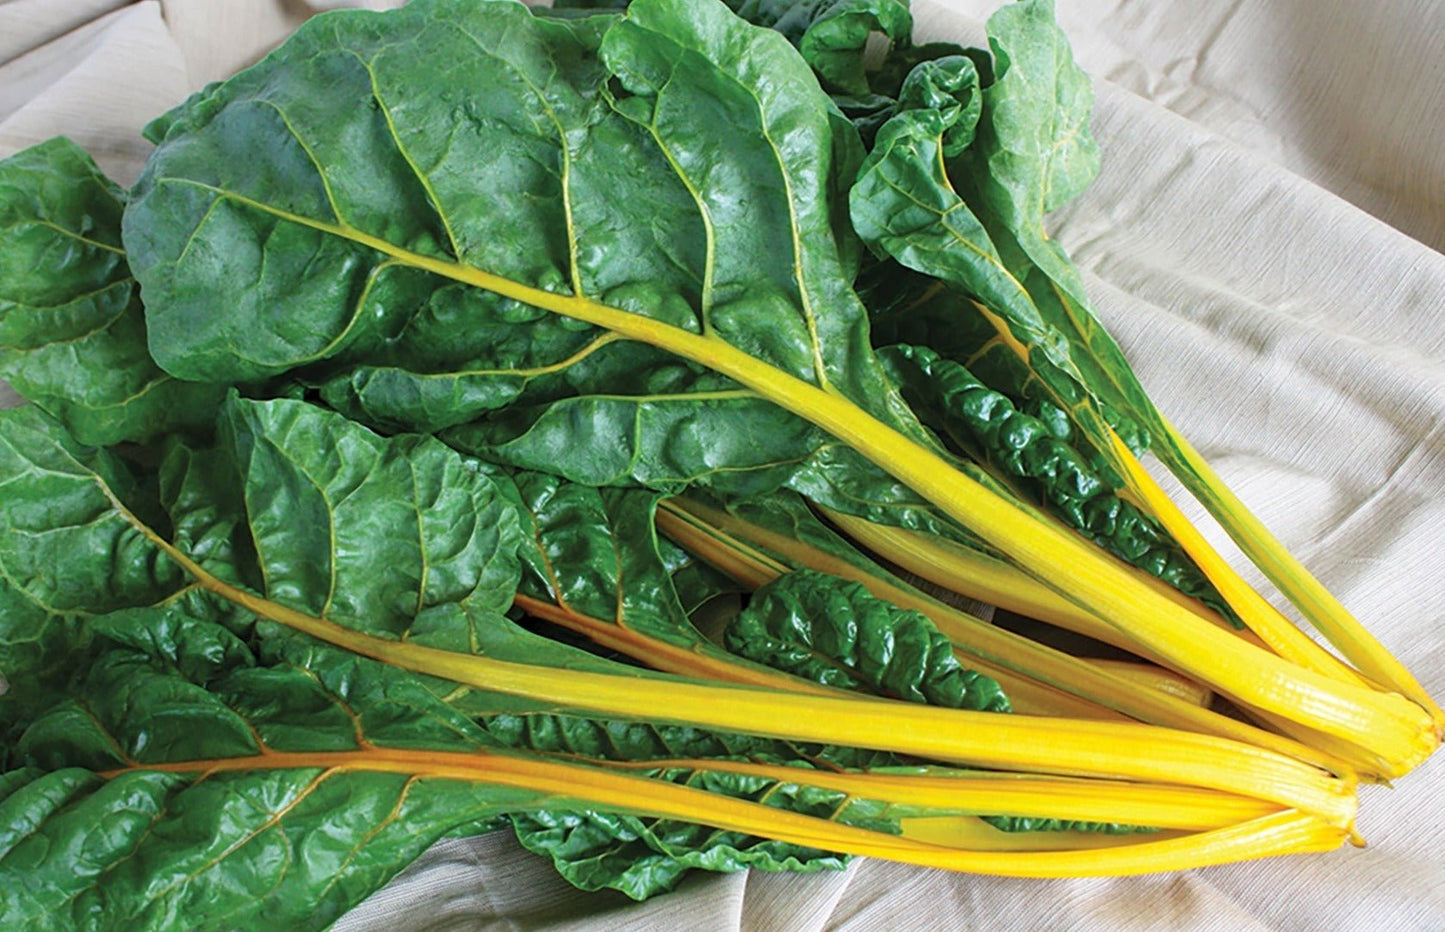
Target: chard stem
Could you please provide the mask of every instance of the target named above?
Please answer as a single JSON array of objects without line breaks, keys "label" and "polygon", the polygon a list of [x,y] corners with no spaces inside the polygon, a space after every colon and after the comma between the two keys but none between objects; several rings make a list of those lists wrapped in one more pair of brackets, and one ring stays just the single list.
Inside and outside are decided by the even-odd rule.
[{"label": "chard stem", "polygon": [[1341,653],[1368,677],[1411,698],[1430,714],[1438,734],[1445,735],[1445,710],[1424,690],[1419,681],[1295,558],[1229,488],[1196,449],[1162,416],[1169,440],[1157,453],[1264,574]]},{"label": "chard stem", "polygon": [[1188,520],[1117,435],[1112,438],[1129,484],[1150,506],[1157,519],[1192,558],[1244,623],[1279,656],[1339,681],[1371,688],[1372,684],[1305,635],[1240,576]]},{"label": "chard stem", "polygon": [[1212,627],[1140,583],[1097,549],[1005,500],[958,470],[943,456],[880,420],[834,389],[809,382],[751,355],[711,333],[697,333],[657,319],[605,304],[581,294],[562,294],[524,284],[463,263],[410,251],[373,234],[243,200],[280,218],[356,242],[407,265],[543,309],[667,351],[728,377],[765,399],[827,431],[909,487],[1024,568],[1138,638],[1169,665],[1211,683],[1217,690],[1247,703],[1378,750],[1402,774],[1428,756],[1440,742],[1432,721],[1407,699],[1337,682],[1243,643],[1211,634]]},{"label": "chard stem", "polygon": [[1253,796],[1314,813],[1341,828],[1352,824],[1356,808],[1353,780],[1334,779],[1298,761],[1241,743],[1147,725],[1036,718],[954,710],[865,698],[817,696],[669,679],[658,675],[625,675],[530,665],[374,637],[262,598],[216,578],[126,511],[133,524],[207,590],[255,614],[353,652],[398,667],[480,689],[531,699],[552,709],[729,731],[782,739],[885,750],[972,766],[1086,776],[1101,776],[1204,787]]},{"label": "chard stem", "polygon": [[682,676],[816,695],[838,695],[840,691],[752,663],[702,642],[689,646],[673,644],[635,631],[620,624],[591,617],[545,601],[518,594],[513,603],[536,617],[585,636],[598,644],[617,651],[661,671]]},{"label": "chard stem", "polygon": [[424,778],[460,780],[523,790],[542,796],[545,808],[567,805],[691,822],[809,847],[963,872],[1025,877],[1116,876],[1170,871],[1284,854],[1333,850],[1346,836],[1345,830],[1292,810],[1261,816],[1225,828],[1114,847],[1037,851],[970,850],[865,829],[661,781],[611,773],[595,768],[485,751],[468,754],[392,749],[370,749],[358,751],[290,752],[144,766],[146,770],[198,774],[257,769],[317,769],[328,772],[386,772]]},{"label": "chard stem", "polygon": [[[671,499],[659,505],[658,520],[668,534],[691,548],[695,541],[704,560],[716,549],[730,550],[734,561],[744,546],[738,537],[787,556],[801,565],[860,582],[876,596],[903,607],[923,612],[971,661],[975,656],[1137,720],[1241,741],[1315,764],[1340,775],[1352,775],[1354,764],[1309,745],[1249,725],[1174,696],[1140,686],[1130,680],[1085,661],[984,622],[922,594],[866,572],[848,562],[793,539],[749,523],[727,513],[687,499]],[[863,536],[876,541],[903,532],[840,515],[845,532],[866,525]],[[909,562],[891,549],[882,549],[882,555],[908,569]],[[922,535],[910,534],[907,540],[927,541]],[[691,520],[672,519],[682,513]],[[722,543],[732,535],[732,544]]]}]

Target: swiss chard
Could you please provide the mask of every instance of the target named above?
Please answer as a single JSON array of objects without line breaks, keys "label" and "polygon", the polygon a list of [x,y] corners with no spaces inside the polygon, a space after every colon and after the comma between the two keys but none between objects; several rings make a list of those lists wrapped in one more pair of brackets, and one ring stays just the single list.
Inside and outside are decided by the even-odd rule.
[{"label": "swiss chard", "polygon": [[[1061,250],[1042,234],[1042,214],[1092,173],[1085,92],[1041,1],[1015,3],[995,26],[994,53],[910,45],[907,9],[895,0],[738,4],[755,28],[713,0],[637,0],[622,11],[550,19],[498,0],[419,0],[398,11],[317,17],[273,56],[152,123],[156,151],[134,192],[124,195],[69,143],[53,142],[0,165],[0,367],[37,406],[0,414],[0,732],[0,864],[9,923],[326,922],[404,864],[427,840],[512,817],[521,837],[578,884],[644,895],[671,886],[684,868],[833,866],[842,852],[1028,876],[1155,870],[1337,845],[1355,815],[1352,769],[1401,774],[1438,743],[1426,712],[1282,634],[1265,647],[1218,627],[1204,610],[1068,532],[1010,487],[1027,455],[971,450],[913,377],[879,358],[855,281],[863,244],[927,275],[893,282],[883,262],[867,272],[880,331],[919,295],[980,311],[965,334],[1049,422],[1033,432],[1080,494],[1046,493],[1083,514],[1087,465],[1144,519],[1157,517],[1236,605],[1238,594],[1139,475],[1125,440],[1171,445],[1135,397],[1096,388],[1116,365]],[[1170,697],[926,599],[848,546],[784,489],[803,494],[852,535],[951,566],[950,547],[996,562],[1006,587],[1208,685],[1298,742]],[[1148,839],[1005,840],[976,816],[1160,826],[1172,835]],[[695,621],[735,587],[655,534],[655,522],[740,582],[725,651]],[[546,621],[631,658],[625,665],[540,635]],[[993,675],[1021,704],[1094,720],[1003,715]],[[879,69],[863,53],[875,30],[894,41]],[[955,192],[952,174],[971,164],[981,175]],[[1075,463],[1040,433],[1081,450]]]},{"label": "swiss chard", "polygon": [[[1243,642],[1232,642],[944,456],[901,400],[868,346],[865,311],[852,290],[843,188],[861,154],[857,138],[781,35],[742,24],[720,5],[640,1],[622,19],[540,20],[514,4],[415,4],[394,15],[386,32],[362,28],[365,18],[338,18],[309,26],[264,63],[202,94],[152,128],[159,143],[124,219],[126,246],[147,298],[147,322],[160,365],[180,376],[246,380],[275,375],[397,332],[441,290],[455,291],[462,308],[500,307],[522,319],[546,318],[602,339],[649,344],[681,358],[689,375],[667,393],[577,395],[451,429],[448,443],[510,461],[518,443],[585,481],[674,485],[700,479],[775,485],[810,465],[822,431],[831,434],[1029,570],[1067,588],[1078,601],[1148,632],[1140,638],[1172,665],[1199,673],[1262,669],[1268,676],[1226,674],[1218,689],[1269,714],[1370,746],[1405,770],[1435,746],[1433,730],[1410,701],[1290,665]],[[484,85],[498,92],[457,105],[447,88]],[[398,280],[423,293],[406,300],[376,300]],[[417,67],[421,60],[448,61],[446,75]],[[1294,701],[1302,689],[1321,698],[1307,707]],[[230,311],[212,313],[224,291]]]}]

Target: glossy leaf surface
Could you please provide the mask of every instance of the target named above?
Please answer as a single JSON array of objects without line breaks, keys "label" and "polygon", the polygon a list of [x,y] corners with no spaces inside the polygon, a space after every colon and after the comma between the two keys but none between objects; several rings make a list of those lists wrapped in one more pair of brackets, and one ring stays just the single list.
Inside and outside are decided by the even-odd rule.
[{"label": "glossy leaf surface", "polygon": [[899,343],[880,352],[915,412],[959,450],[995,467],[1008,481],[1021,481],[1024,490],[1047,505],[1050,511],[1118,557],[1211,606],[1227,618],[1232,611],[1179,546],[1148,515],[1118,495],[1086,459],[1056,435],[1048,423],[1019,410],[1007,396],[984,385],[967,368],[928,349]]},{"label": "glossy leaf surface", "polygon": [[170,429],[207,424],[225,389],[181,382],[159,369],[149,356],[143,308],[121,242],[121,220],[126,194],[102,174],[88,155],[68,139],[56,138],[0,162],[0,375],[22,395],[57,416],[83,441],[104,445],[147,440]]},{"label": "glossy leaf surface", "polygon": [[825,684],[916,702],[982,711],[1009,712],[1010,705],[996,681],[961,666],[950,641],[922,614],[897,607],[870,594],[860,583],[848,583],[810,569],[789,572],[756,592],[746,608],[727,626],[726,643],[732,651]]}]

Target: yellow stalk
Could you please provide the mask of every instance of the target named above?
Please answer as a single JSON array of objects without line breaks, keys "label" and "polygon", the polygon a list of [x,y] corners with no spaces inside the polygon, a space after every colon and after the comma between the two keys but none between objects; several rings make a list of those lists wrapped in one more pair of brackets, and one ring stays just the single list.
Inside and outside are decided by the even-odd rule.
[{"label": "yellow stalk", "polygon": [[[676,505],[664,503],[657,512],[656,521],[661,531],[691,549],[696,555],[750,589],[756,589],[789,571],[789,567],[756,550],[722,538]],[[1024,675],[1011,668],[960,648],[954,651],[966,666],[992,678],[1002,687],[1015,712],[1022,714],[1116,721],[1127,721],[1128,716]]]},{"label": "yellow stalk", "polygon": [[262,598],[219,580],[118,506],[142,533],[168,553],[203,588],[255,614],[353,652],[398,667],[494,692],[527,698],[552,709],[701,727],[779,738],[885,750],[973,766],[1071,775],[1102,776],[1205,787],[1252,796],[1315,813],[1338,826],[1352,823],[1356,806],[1352,781],[1337,780],[1295,760],[1235,742],[1152,726],[969,712],[859,698],[784,694],[771,690],[523,664],[374,637]]},{"label": "yellow stalk", "polygon": [[1241,711],[1247,716],[1279,733],[1318,749],[1339,759],[1350,761],[1360,781],[1374,783],[1389,783],[1388,763],[1371,752],[1343,739],[1313,731],[1290,720],[1254,709],[1245,708]]},{"label": "yellow stalk", "polygon": [[[1085,661],[989,624],[920,593],[871,574],[838,557],[688,499],[668,499],[658,507],[658,523],[664,531],[706,560],[719,550],[727,563],[751,562],[744,571],[751,579],[787,569],[764,554],[745,558],[749,541],[794,560],[797,564],[857,581],[878,597],[903,607],[923,612],[966,655],[968,664],[981,659],[1139,720],[1243,741],[1312,763],[1342,775],[1350,773],[1355,765],[1311,746],[1263,730],[1180,699],[1145,688]],[[895,530],[868,525],[881,535]]]},{"label": "yellow stalk", "polygon": [[[1098,849],[1137,845],[1141,838],[1135,835],[1066,830],[1050,831],[1005,832],[978,818],[970,816],[930,816],[900,820],[901,835],[908,839],[955,848],[983,851],[1041,852],[1045,851]],[[1180,832],[1161,832],[1144,835],[1151,841],[1182,837]]]},{"label": "yellow stalk", "polygon": [[1281,807],[1253,798],[1197,788],[1156,784],[931,768],[913,772],[808,770],[790,766],[746,761],[676,759],[651,761],[595,762],[598,767],[630,771],[678,768],[748,776],[827,789],[911,811],[955,815],[1001,815],[1128,824],[1187,830],[1217,829],[1279,811]]},{"label": "yellow stalk", "polygon": [[964,666],[989,677],[998,683],[1009,700],[1013,711],[1018,714],[1087,719],[1105,721],[1130,721],[1131,717],[1117,711],[1081,698],[1049,685],[1015,673],[1001,665],[962,650],[955,650],[956,654]]},{"label": "yellow stalk", "polygon": [[[841,691],[753,664],[719,650],[714,652],[701,645],[686,647],[662,642],[614,623],[590,617],[551,603],[519,595],[513,601],[530,614],[583,635],[598,644],[620,652],[657,670],[677,675],[817,695],[837,695]],[[999,682],[1016,713],[1102,720],[1127,721],[1126,716],[1023,677],[983,660],[970,657],[970,666]]]},{"label": "yellow stalk", "polygon": [[1156,665],[1122,660],[1098,659],[1091,662],[1097,666],[1129,680],[1174,696],[1196,706],[1209,707],[1213,693],[1205,686]]},{"label": "yellow stalk", "polygon": [[1240,577],[1174,503],[1117,435],[1111,435],[1119,462],[1126,471],[1126,480],[1147,505],[1156,518],[1189,555],[1243,622],[1279,656],[1343,682],[1370,687],[1374,686],[1308,637]]},{"label": "yellow stalk", "polygon": [[[1107,433],[1111,449],[1102,450],[1122,473],[1126,484],[1123,496],[1157,519],[1191,557],[1248,628],[1260,636],[1274,653],[1295,663],[1347,684],[1372,685],[1309,639],[1248,585],[1202,536],[1152,478],[1124,442],[1096,415],[1084,417],[1093,429]],[[1027,365],[1029,359],[1028,348],[1014,337],[1002,317],[983,304],[973,301],[974,308],[991,323],[1002,344]],[[1309,597],[1334,600],[1271,536],[1267,538],[1271,551],[1282,555],[1293,564],[1287,576],[1302,575],[1319,589]],[[1201,457],[1188,458],[1189,446],[1170,426],[1171,438],[1200,477],[1212,476]],[[1230,493],[1216,477],[1205,479],[1208,494]],[[1236,511],[1226,506],[1223,511],[1259,524],[1241,504]],[[1258,540],[1262,526],[1246,531]],[[1071,303],[1067,296],[1059,294],[1066,307]],[[1427,705],[1433,714],[1439,711]]]},{"label": "yellow stalk", "polygon": [[840,691],[752,663],[705,644],[688,647],[672,644],[636,632],[620,624],[590,617],[556,604],[518,594],[513,603],[534,616],[585,636],[597,643],[645,663],[655,669],[678,675],[816,695],[837,695]]},{"label": "yellow stalk", "polygon": [[482,751],[472,754],[383,749],[311,753],[273,752],[241,758],[214,759],[146,766],[148,770],[198,774],[257,769],[303,769],[327,772],[385,772],[425,778],[458,780],[519,789],[544,797],[544,806],[568,805],[686,821],[814,848],[964,872],[1025,877],[1115,876],[1169,871],[1284,854],[1332,850],[1347,834],[1312,817],[1288,810],[1220,829],[1113,848],[1052,851],[967,850],[863,829],[665,782],[606,772],[595,768]]},{"label": "yellow stalk", "polygon": [[[899,528],[877,525],[856,517],[823,509],[824,514],[846,534],[881,557],[926,580],[956,593],[1062,628],[1159,662],[1137,639],[1101,620],[1097,614],[1081,607],[1014,566],[953,541]],[[1268,646],[1251,631],[1234,627],[1217,613],[1156,578],[1129,566],[1140,583],[1218,628],[1266,650]]]},{"label": "yellow stalk", "polygon": [[1445,711],[1424,689],[1413,675],[1284,547],[1223,482],[1208,463],[1168,421],[1164,420],[1170,443],[1177,449],[1187,470],[1199,477],[1202,485],[1193,491],[1251,560],[1335,647],[1368,677],[1411,698],[1429,712],[1438,730],[1445,734]]},{"label": "yellow stalk", "polygon": [[561,294],[537,288],[462,263],[409,251],[386,240],[345,225],[316,220],[228,192],[216,193],[290,222],[360,244],[403,264],[510,298],[657,347],[707,367],[823,429],[896,478],[1021,566],[1098,613],[1112,613],[1107,620],[1134,633],[1169,665],[1210,682],[1217,689],[1241,701],[1376,749],[1402,773],[1422,761],[1439,743],[1432,720],[1404,698],[1343,684],[1212,632],[1212,626],[1148,589],[1096,548],[1031,515],[959,471],[945,457],[881,421],[832,388],[813,384],[761,360],[709,333],[697,333],[577,294]]},{"label": "yellow stalk", "polygon": [[[883,527],[853,517],[829,512],[827,516],[863,545],[906,570],[966,596],[994,603],[1123,648],[1209,685],[1246,705],[1251,703],[1246,694],[1231,692],[1226,681],[1213,679],[1199,663],[1189,663],[1187,655],[1162,649],[1151,631],[1147,637],[1132,625],[1107,622],[1094,612],[1069,603],[1060,596],[1049,598],[1044,589],[1016,570],[972,551],[907,530]],[[1351,735],[1349,729],[1309,726],[1313,732],[1332,733],[1349,743],[1372,748],[1368,759],[1391,759],[1390,769],[1396,776],[1412,768],[1409,756],[1389,752],[1361,732]],[[1206,638],[1205,630],[1219,631],[1222,624],[1175,600],[1186,598],[1179,594],[1162,596],[1181,612],[1195,622],[1193,637]],[[1282,661],[1252,642],[1233,637],[1238,649],[1222,642],[1219,647],[1243,663],[1241,652],[1252,650],[1255,656],[1270,657],[1264,663],[1282,678],[1276,667]],[[1364,703],[1361,692],[1383,695],[1367,685],[1337,684]],[[1425,740],[1423,753],[1427,756],[1437,741],[1432,737]],[[1273,714],[1288,719],[1296,716],[1276,706]],[[1361,761],[1359,754],[1345,760]]]},{"label": "yellow stalk", "polygon": [[1083,635],[1127,651],[1136,652],[1140,649],[1134,638],[1100,620],[1096,614],[1081,607],[1011,565],[954,542],[897,527],[876,524],[865,519],[824,508],[822,514],[849,537],[878,556],[916,576],[964,596]]}]

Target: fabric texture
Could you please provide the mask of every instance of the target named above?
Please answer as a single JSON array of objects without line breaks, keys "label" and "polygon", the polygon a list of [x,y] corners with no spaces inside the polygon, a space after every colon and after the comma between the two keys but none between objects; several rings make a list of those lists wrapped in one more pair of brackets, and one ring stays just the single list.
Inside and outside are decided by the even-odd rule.
[{"label": "fabric texture", "polygon": [[[1414,671],[1433,694],[1445,697],[1445,637],[1441,630],[1445,547],[1445,313],[1445,3],[1412,0],[1059,0],[1059,16],[1097,87],[1095,128],[1105,165],[1095,186],[1054,220],[1054,231],[1084,269],[1094,300],[1158,403],[1267,525]],[[952,875],[867,860],[823,876],[694,874],[678,892],[642,904],[575,891],[503,833],[444,842],[337,924],[348,932],[438,929],[975,930],[1418,930],[1445,928],[1444,761],[1438,755],[1394,789],[1365,787],[1359,826],[1369,848],[1138,878],[1041,882]],[[123,184],[133,181],[147,152],[138,130],[187,93],[252,61],[314,11],[344,4],[287,0],[11,0],[0,5],[0,157],[56,134],[71,135]],[[913,0],[920,36],[977,42],[996,0]],[[1185,509],[1228,554],[1233,550],[1196,507]]]}]

